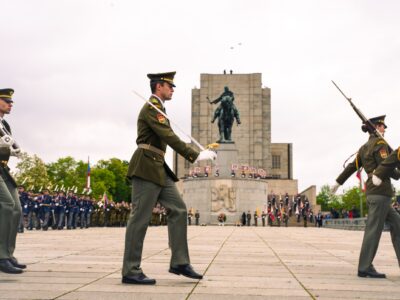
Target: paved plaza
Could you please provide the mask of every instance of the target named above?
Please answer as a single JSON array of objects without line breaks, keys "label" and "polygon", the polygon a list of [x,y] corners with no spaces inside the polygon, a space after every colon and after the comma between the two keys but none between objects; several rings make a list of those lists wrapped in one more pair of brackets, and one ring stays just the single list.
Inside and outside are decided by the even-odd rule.
[{"label": "paved plaza", "polygon": [[387,273],[388,279],[361,279],[356,276],[358,256],[363,232],[319,228],[249,227],[219,227],[215,226],[199,227],[191,226],[188,233],[191,258],[194,269],[205,275],[201,282],[168,273],[170,253],[166,227],[150,227],[145,242],[143,261],[144,272],[157,280],[156,286],[121,285],[121,269],[125,228],[93,228],[84,230],[62,231],[31,231],[19,235],[16,255],[21,262],[28,264],[28,270],[20,275],[11,275],[0,273],[0,299],[114,299],[190,299],[194,300],[205,299],[354,299],[400,299],[400,272],[388,232],[384,232],[374,264],[378,271]]}]

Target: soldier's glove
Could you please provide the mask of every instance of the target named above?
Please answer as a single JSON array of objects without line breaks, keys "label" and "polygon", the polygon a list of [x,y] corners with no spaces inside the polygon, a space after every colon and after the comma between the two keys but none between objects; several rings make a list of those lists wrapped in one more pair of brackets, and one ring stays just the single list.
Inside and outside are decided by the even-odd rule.
[{"label": "soldier's glove", "polygon": [[331,188],[331,192],[332,194],[336,194],[337,191],[340,186],[340,184],[336,182]]},{"label": "soldier's glove", "polygon": [[14,142],[13,138],[9,135],[5,135],[0,138],[0,144],[10,146],[12,146]]},{"label": "soldier's glove", "polygon": [[21,149],[19,148],[15,149],[12,147],[11,146],[10,152],[10,156],[14,156],[18,158],[21,156]]},{"label": "soldier's glove", "polygon": [[217,154],[213,151],[208,149],[201,151],[195,162],[195,163],[200,161],[207,160],[215,160],[217,158]]},{"label": "soldier's glove", "polygon": [[375,186],[380,186],[382,184],[382,180],[374,174],[372,176],[372,181]]}]

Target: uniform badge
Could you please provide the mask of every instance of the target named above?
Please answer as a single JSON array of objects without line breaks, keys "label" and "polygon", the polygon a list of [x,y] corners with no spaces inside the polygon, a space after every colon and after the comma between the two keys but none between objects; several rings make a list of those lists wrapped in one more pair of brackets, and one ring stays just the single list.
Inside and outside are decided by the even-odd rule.
[{"label": "uniform badge", "polygon": [[386,149],[382,148],[381,150],[380,148],[380,152],[379,150],[381,158],[386,159],[388,157],[388,153],[387,153]]},{"label": "uniform badge", "polygon": [[166,119],[165,116],[159,113],[157,114],[157,118],[159,122],[159,123],[164,124],[166,123]]}]

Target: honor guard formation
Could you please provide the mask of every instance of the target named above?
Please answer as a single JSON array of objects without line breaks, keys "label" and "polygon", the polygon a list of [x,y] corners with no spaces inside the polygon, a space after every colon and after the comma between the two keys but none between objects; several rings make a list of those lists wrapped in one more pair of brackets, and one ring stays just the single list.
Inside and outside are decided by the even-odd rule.
[{"label": "honor guard formation", "polygon": [[106,199],[102,199],[96,200],[88,195],[76,194],[73,190],[66,193],[62,191],[58,191],[51,193],[47,188],[38,193],[31,191],[25,191],[24,186],[18,186],[19,197],[23,213],[19,222],[18,232],[22,233],[25,227],[27,230],[40,229],[45,231],[49,228],[60,230],[66,229],[87,228],[95,226],[122,227],[126,226],[131,209],[130,203],[124,202],[116,202]]},{"label": "honor guard formation", "polygon": [[[58,189],[54,190],[44,189],[35,192],[22,186],[18,187],[10,172],[8,162],[11,156],[20,157],[21,149],[12,136],[10,126],[3,117],[10,113],[13,105],[13,89],[0,89],[0,271],[13,274],[22,273],[27,266],[19,262],[14,255],[17,233],[26,230],[73,230],[79,228],[84,229],[94,226],[109,226],[126,227],[124,252],[122,264],[122,283],[153,285],[157,281],[146,276],[141,267],[144,239],[149,225],[167,225],[171,255],[168,272],[198,280],[202,279],[203,275],[196,272],[191,264],[187,235],[187,225],[202,225],[200,211],[194,208],[188,210],[176,187],[177,177],[165,162],[165,153],[168,146],[190,163],[216,160],[217,153],[200,145],[192,136],[191,141],[199,147],[200,151],[193,148],[178,137],[171,128],[171,122],[166,112],[166,102],[171,100],[175,87],[174,79],[176,72],[147,74],[150,84],[151,95],[140,111],[137,121],[137,145],[129,164],[127,176],[132,185],[132,202],[114,202],[105,195],[95,200],[89,193],[77,194],[76,189],[68,190]],[[400,215],[391,205],[393,192],[390,179],[400,180],[400,148],[393,151],[383,137],[386,129],[385,116],[367,119],[363,115],[333,82],[350,103],[363,122],[362,130],[370,135],[367,142],[359,148],[354,160],[348,164],[338,177],[330,192],[334,193],[354,173],[364,169],[368,176],[366,184],[366,193],[368,208],[368,217],[359,259],[358,277],[386,278],[386,275],[377,271],[373,264],[385,222],[390,226],[392,241],[397,257],[400,263]],[[323,218],[358,217],[360,213],[354,208],[349,211],[338,212],[334,210],[323,216],[320,211],[315,215],[308,199],[303,195],[286,195],[270,194],[263,209],[253,208],[243,212],[240,219],[235,221],[237,226],[287,226],[291,223],[306,227],[309,222],[321,228]],[[223,96],[209,103],[215,104],[221,101],[221,112],[229,108],[240,125],[239,113],[233,103],[233,93],[226,87]],[[220,142],[231,141],[230,130],[225,129],[227,124],[220,123]],[[266,178],[266,173],[252,171],[246,173],[243,169],[242,178]],[[227,218],[224,212],[216,216],[219,225],[224,226]],[[214,116],[213,121],[220,115],[219,109]],[[196,171],[190,178],[199,177]],[[237,176],[233,168],[231,176]],[[205,169],[205,177],[210,170]]]}]

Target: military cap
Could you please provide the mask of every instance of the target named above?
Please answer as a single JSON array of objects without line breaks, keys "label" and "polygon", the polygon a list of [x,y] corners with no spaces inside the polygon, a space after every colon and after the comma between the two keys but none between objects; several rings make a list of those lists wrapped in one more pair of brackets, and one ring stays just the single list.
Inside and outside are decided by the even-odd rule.
[{"label": "military cap", "polygon": [[7,89],[0,89],[0,98],[7,102],[13,102],[12,97],[12,96],[14,92],[14,90],[9,88],[5,88]]},{"label": "military cap", "polygon": [[380,116],[372,118],[369,119],[370,122],[375,125],[384,125],[385,128],[387,128],[386,124],[385,123],[385,119],[386,115],[381,115],[383,116]]},{"label": "military cap", "polygon": [[166,73],[148,74],[147,75],[148,78],[150,79],[151,83],[154,82],[166,82],[175,87],[173,80],[176,73],[177,72],[166,72]]}]

